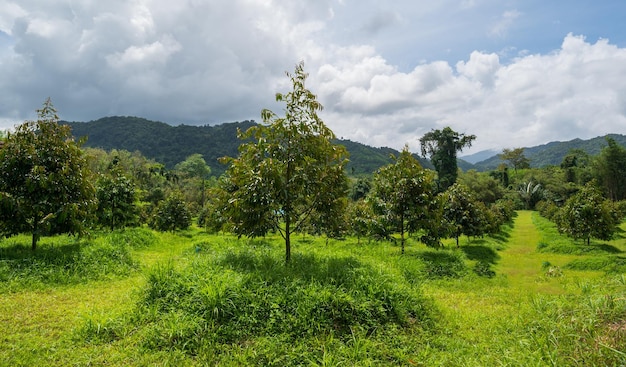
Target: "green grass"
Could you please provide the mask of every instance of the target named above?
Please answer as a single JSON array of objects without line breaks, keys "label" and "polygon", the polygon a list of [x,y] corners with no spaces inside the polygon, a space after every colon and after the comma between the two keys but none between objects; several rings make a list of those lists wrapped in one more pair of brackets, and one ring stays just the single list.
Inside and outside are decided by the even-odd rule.
[{"label": "green grass", "polygon": [[622,267],[626,242],[622,236],[608,242],[593,243],[594,251],[587,250],[582,243],[560,236],[549,222],[532,212],[522,211],[501,236],[478,239],[463,238],[458,250],[450,239],[443,250],[430,250],[410,238],[404,257],[397,246],[389,242],[341,241],[299,236],[293,239],[293,263],[284,266],[284,248],[279,237],[251,240],[225,235],[210,235],[196,229],[175,233],[156,233],[144,228],[101,234],[78,240],[62,236],[43,239],[39,252],[31,253],[27,236],[0,241],[0,366],[82,365],[270,365],[427,366],[436,365],[583,366],[626,365],[626,278]]}]

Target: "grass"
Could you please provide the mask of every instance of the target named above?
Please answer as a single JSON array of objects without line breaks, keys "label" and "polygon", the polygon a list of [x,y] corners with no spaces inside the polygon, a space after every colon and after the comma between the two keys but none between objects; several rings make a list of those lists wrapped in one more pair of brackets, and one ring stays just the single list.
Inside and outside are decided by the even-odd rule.
[{"label": "grass", "polygon": [[385,242],[330,241],[306,236],[294,240],[292,265],[283,265],[283,246],[278,237],[250,240],[224,235],[210,235],[196,229],[175,233],[158,233],[145,229],[96,234],[92,239],[52,238],[42,240],[41,254],[27,251],[28,238],[16,237],[0,242],[0,366],[73,365],[314,365],[391,365],[453,365],[476,366],[495,365],[578,366],[626,364],[626,279],[620,262],[626,249],[625,238],[594,244],[594,251],[577,248],[582,245],[559,235],[549,223],[535,213],[522,211],[502,236],[462,240],[459,250],[450,241],[444,250],[430,250],[411,239],[403,257],[398,246]]}]

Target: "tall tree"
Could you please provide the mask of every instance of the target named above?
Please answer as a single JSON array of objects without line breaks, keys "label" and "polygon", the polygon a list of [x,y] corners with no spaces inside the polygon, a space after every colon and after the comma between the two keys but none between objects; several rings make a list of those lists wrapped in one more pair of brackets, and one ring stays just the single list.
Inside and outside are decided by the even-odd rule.
[{"label": "tall tree", "polygon": [[509,164],[513,166],[515,172],[517,173],[517,169],[524,169],[530,167],[530,161],[524,154],[524,148],[516,148],[512,149],[504,148],[502,153],[498,155],[500,159],[509,162]]},{"label": "tall tree", "polygon": [[601,152],[595,161],[594,168],[596,178],[605,191],[608,198],[615,201],[626,199],[626,149],[617,144],[615,140],[606,136],[607,146]]},{"label": "tall tree", "polygon": [[402,254],[405,250],[405,237],[407,233],[414,233],[426,227],[425,223],[428,219],[428,210],[433,200],[434,178],[430,171],[423,169],[420,164],[405,147],[398,157],[394,158],[396,162],[385,166],[375,173],[371,198],[375,214],[377,214],[379,222],[392,231],[400,233]]},{"label": "tall tree", "polygon": [[304,72],[304,67],[301,63],[296,66],[294,74],[287,73],[294,87],[288,94],[276,93],[276,100],[286,104],[284,118],[267,109],[262,111],[263,124],[250,128],[244,133],[239,134],[240,138],[249,141],[241,144],[239,157],[224,159],[231,164],[226,172],[229,180],[226,186],[232,196],[227,214],[235,233],[252,237],[265,235],[270,230],[279,232],[285,240],[285,258],[288,263],[291,257],[291,234],[303,229],[308,219],[318,213],[335,213],[337,206],[342,206],[348,189],[344,168],[347,161],[347,152],[344,147],[332,144],[335,135],[316,114],[323,109],[316,96],[304,86],[308,75]]},{"label": "tall tree", "polygon": [[0,153],[0,230],[5,237],[22,232],[30,232],[32,236],[31,248],[35,251],[39,237],[46,234],[63,233],[83,233],[95,208],[95,191],[80,145],[73,139],[69,126],[59,125],[56,111],[48,98],[38,112],[38,121],[28,121],[18,126],[14,132],[9,134]]},{"label": "tall tree", "polygon": [[466,147],[471,147],[472,141],[476,139],[476,135],[467,135],[456,132],[449,127],[446,127],[442,130],[432,130],[420,138],[421,152],[424,157],[428,156],[435,168],[438,174],[438,183],[440,191],[444,191],[449,187],[456,182],[458,173],[457,162],[457,153]]}]

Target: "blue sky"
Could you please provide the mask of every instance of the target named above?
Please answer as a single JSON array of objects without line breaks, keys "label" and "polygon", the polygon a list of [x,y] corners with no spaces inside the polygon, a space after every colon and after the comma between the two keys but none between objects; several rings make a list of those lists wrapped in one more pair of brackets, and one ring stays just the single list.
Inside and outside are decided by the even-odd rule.
[{"label": "blue sky", "polygon": [[273,101],[274,93],[290,88],[284,71],[290,71],[301,60],[310,76],[307,84],[325,106],[322,118],[338,136],[377,146],[418,149],[418,139],[429,130],[449,127],[478,137],[469,153],[481,150],[531,146],[557,140],[584,139],[611,133],[626,134],[626,33],[623,26],[626,10],[625,1],[448,0],[432,1],[317,0],[295,1],[256,0],[114,0],[103,2],[92,0],[0,0],[0,128],[9,128],[35,116],[35,110],[50,96],[63,120],[87,121],[113,115],[138,116],[174,124],[210,124],[260,118],[260,109],[269,108],[280,114],[282,107]]}]

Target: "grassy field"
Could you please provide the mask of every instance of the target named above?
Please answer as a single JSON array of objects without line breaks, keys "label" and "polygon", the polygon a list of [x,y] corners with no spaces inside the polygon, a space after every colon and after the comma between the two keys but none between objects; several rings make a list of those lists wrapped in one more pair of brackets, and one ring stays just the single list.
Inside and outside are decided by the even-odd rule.
[{"label": "grassy field", "polygon": [[0,242],[0,366],[256,365],[489,366],[626,366],[626,239],[622,231],[613,241],[592,243],[591,247],[558,235],[553,225],[533,212],[520,211],[513,225],[496,238],[463,239],[458,250],[450,240],[446,249],[437,251],[410,240],[405,256],[392,242],[357,243],[356,239],[330,240],[301,235],[295,239],[292,264],[284,266],[282,245],[278,237],[250,240],[224,235],[210,235],[196,229],[174,234],[153,232],[143,228],[96,234],[90,239],[77,240],[63,236],[43,239],[35,255],[29,251],[29,237],[16,237]]}]

